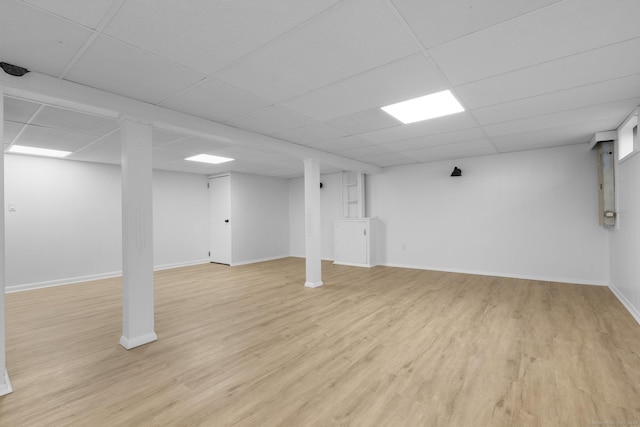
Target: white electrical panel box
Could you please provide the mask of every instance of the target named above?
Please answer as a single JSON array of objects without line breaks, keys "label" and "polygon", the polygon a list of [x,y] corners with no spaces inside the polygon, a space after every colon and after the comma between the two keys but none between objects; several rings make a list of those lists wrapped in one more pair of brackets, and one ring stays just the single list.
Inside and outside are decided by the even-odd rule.
[{"label": "white electrical panel box", "polygon": [[614,227],[616,223],[615,198],[614,153],[614,141],[599,141],[596,146],[598,155],[598,175],[599,223],[602,227]]}]

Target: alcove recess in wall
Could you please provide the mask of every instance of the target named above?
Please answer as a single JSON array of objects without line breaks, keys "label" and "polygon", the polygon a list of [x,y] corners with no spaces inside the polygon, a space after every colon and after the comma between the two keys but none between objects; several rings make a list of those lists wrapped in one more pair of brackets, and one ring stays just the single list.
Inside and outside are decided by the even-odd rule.
[{"label": "alcove recess in wall", "polygon": [[363,218],[364,216],[365,205],[364,200],[364,174],[356,172],[347,171],[342,173],[342,194],[343,218]]}]

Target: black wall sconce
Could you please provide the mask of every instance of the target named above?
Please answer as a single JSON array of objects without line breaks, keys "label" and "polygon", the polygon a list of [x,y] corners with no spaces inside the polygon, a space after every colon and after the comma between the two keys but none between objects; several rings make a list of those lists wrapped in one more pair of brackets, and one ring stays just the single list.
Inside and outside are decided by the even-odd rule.
[{"label": "black wall sconce", "polygon": [[455,166],[451,174],[451,177],[457,177],[462,176],[462,171],[456,166]]},{"label": "black wall sconce", "polygon": [[30,71],[25,68],[21,67],[11,64],[3,62],[0,62],[0,68],[2,68],[4,72],[5,72],[10,75],[20,77],[24,75]]}]

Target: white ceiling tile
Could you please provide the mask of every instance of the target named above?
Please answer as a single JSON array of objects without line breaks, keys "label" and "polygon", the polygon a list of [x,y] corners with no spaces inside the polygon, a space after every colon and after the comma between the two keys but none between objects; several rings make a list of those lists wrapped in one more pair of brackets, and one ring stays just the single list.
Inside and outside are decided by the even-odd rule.
[{"label": "white ceiling tile", "polygon": [[591,122],[604,122],[608,124],[604,130],[615,129],[624,119],[640,102],[640,97],[633,99],[560,112],[483,126],[483,128],[490,137],[494,137],[559,127],[564,127],[581,124],[586,126]]},{"label": "white ceiling tile", "polygon": [[604,1],[600,0],[567,0],[502,23],[434,48],[429,51],[451,83],[456,85],[507,72],[640,36],[640,27],[637,23],[637,18],[640,14],[640,2],[633,0]]},{"label": "white ceiling tile", "polygon": [[553,93],[473,110],[473,114],[481,124],[488,124],[514,120],[557,112],[613,102],[640,95],[640,74],[636,75],[579,87]]},{"label": "white ceiling tile", "polygon": [[27,146],[60,150],[73,152],[90,143],[97,139],[96,136],[82,133],[69,132],[69,131],[29,125],[15,142],[15,144]]},{"label": "white ceiling tile", "polygon": [[161,146],[170,142],[172,142],[182,138],[186,138],[186,135],[172,132],[167,130],[159,129],[154,127],[152,130],[152,142],[154,146]]},{"label": "white ceiling tile", "polygon": [[202,79],[205,76],[162,59],[105,37],[98,37],[95,41],[72,68],[65,78],[72,81],[154,104]]},{"label": "white ceiling tile", "polygon": [[67,19],[74,21],[92,29],[96,29],[102,18],[106,15],[116,2],[116,0],[93,0],[89,1],[83,0],[22,0],[26,3],[31,4]]},{"label": "white ceiling tile", "polygon": [[447,85],[442,79],[438,71],[422,53],[420,53],[382,66],[283,102],[284,105],[309,116],[323,121],[373,108],[392,104],[447,89]]},{"label": "white ceiling tile", "polygon": [[492,140],[500,152],[506,152],[545,148],[557,146],[583,143],[587,144],[596,132],[615,129],[611,127],[611,121],[607,119],[601,120],[596,119],[581,123],[568,126],[562,126],[548,129],[544,129],[493,137]]},{"label": "white ceiling tile", "polygon": [[382,155],[386,154],[395,153],[394,151],[382,145],[369,145],[371,146],[366,146],[354,148],[335,150],[331,150],[338,154],[349,158],[356,159],[363,157]]},{"label": "white ceiling tile", "polygon": [[497,104],[523,98],[544,94],[639,73],[640,69],[640,56],[633,53],[640,51],[640,37],[628,41],[593,50],[576,55],[496,76],[456,87],[456,91],[468,108],[473,109]]},{"label": "white ceiling tile", "polygon": [[[269,162],[264,162],[260,161],[256,162],[251,162],[257,165],[261,165],[269,169],[277,170],[286,169],[293,170],[297,170],[304,173],[304,164],[300,161],[296,161],[280,159],[275,161]],[[248,161],[245,161],[244,164],[248,163]]]},{"label": "white ceiling tile", "polygon": [[210,175],[229,172],[238,172],[268,176],[278,176],[285,177],[300,176],[302,167],[299,169],[291,169],[280,167],[265,167],[263,163],[240,160],[217,165],[186,161],[182,160],[163,164],[156,167],[158,169],[182,172]]},{"label": "white ceiling tile", "polygon": [[207,175],[229,171],[229,165],[224,169],[220,168],[226,164],[220,165],[207,164],[205,163],[188,161],[181,159],[171,158],[174,160],[168,161],[157,160],[159,153],[155,152],[159,150],[154,150],[153,164],[153,168],[157,169],[188,173],[205,174]]},{"label": "white ceiling tile", "polygon": [[477,127],[477,123],[469,112],[466,112],[456,114],[404,125],[394,127],[358,135],[362,138],[370,141],[374,143],[384,143],[398,141],[430,135],[438,134],[458,130]]},{"label": "white ceiling tile", "polygon": [[[90,156],[92,161],[100,161],[94,158],[96,157],[99,159],[101,154],[109,155],[119,163],[121,155],[120,146],[120,131],[117,131],[102,139],[89,145],[73,155],[73,159],[79,159],[85,156]],[[187,135],[171,132],[161,129],[153,128],[151,138],[154,148],[172,142],[185,138],[188,138]],[[176,158],[183,159],[182,154],[174,151],[171,158]],[[104,163],[115,163],[112,161],[107,161]]]},{"label": "white ceiling tile", "polygon": [[[154,104],[164,100],[169,108],[384,167],[396,165],[488,154],[497,151],[510,151],[586,142],[594,132],[615,128],[640,100],[640,28],[636,25],[640,4],[635,0],[530,0],[455,0],[435,2],[412,0],[276,0],[259,4],[248,0],[195,0],[189,7],[167,0],[129,1],[116,16],[107,31],[124,42],[100,35],[70,71],[68,79]],[[0,0],[0,59],[17,58],[14,63],[54,75],[66,67],[91,32],[82,26],[93,27],[117,5],[113,0],[98,0],[90,6],[78,0]],[[208,175],[229,170],[276,176],[302,176],[302,162],[283,153],[263,151],[154,128],[154,167]],[[118,164],[120,157],[119,131],[99,141],[94,138],[118,127],[110,120],[94,122],[69,111],[46,107],[21,137],[19,143],[74,151],[73,159]],[[434,66],[437,62],[469,112],[404,126],[377,107],[446,88]],[[5,136],[13,138],[39,105],[6,97]],[[184,161],[185,156],[203,152],[235,158],[234,162],[217,166]],[[427,57],[392,8],[393,2],[433,56]],[[323,173],[336,169],[331,164],[322,165]],[[23,40],[14,35],[27,32]],[[203,80],[211,71],[218,74]]]},{"label": "white ceiling tile", "polygon": [[1,61],[17,65],[35,71],[54,76],[60,75],[79,49],[90,36],[90,31],[59,19],[14,0],[3,0],[0,16],[0,43]]},{"label": "white ceiling tile", "polygon": [[397,126],[402,124],[379,108],[375,108],[368,110],[336,118],[325,122],[331,126],[340,129],[350,134],[354,135]]},{"label": "white ceiling tile", "polygon": [[397,152],[409,151],[432,146],[437,145],[451,144],[482,139],[486,136],[479,127],[433,135],[431,135],[383,144],[383,146]]},{"label": "white ceiling tile", "polygon": [[121,143],[119,133],[102,138],[86,146],[69,156],[68,159],[102,163],[113,164],[120,164],[121,160]]},{"label": "white ceiling tile", "polygon": [[259,163],[261,162],[266,163],[272,163],[280,161],[292,162],[302,167],[303,163],[302,160],[278,153],[263,151],[234,145],[230,145],[211,152],[210,154]]},{"label": "white ceiling tile", "polygon": [[308,125],[314,123],[312,119],[299,113],[278,105],[275,105],[229,120],[228,123],[234,126],[259,133],[270,135]]},{"label": "white ceiling tile", "polygon": [[190,172],[203,173],[211,173],[222,172],[232,170],[254,173],[259,173],[259,167],[261,166],[264,172],[284,167],[294,168],[298,167],[301,171],[304,163],[300,160],[277,154],[255,150],[249,148],[230,145],[220,147],[206,152],[209,154],[233,158],[235,161],[222,164],[218,166],[214,165],[210,165],[184,160],[187,156],[194,154],[192,147],[180,147],[178,142],[176,147],[156,147],[153,151],[153,163],[155,168],[189,171],[190,166],[194,169]]},{"label": "white ceiling tile", "polygon": [[556,3],[561,0],[450,0],[438,2],[419,0],[392,0],[413,31],[425,47],[429,48],[474,32],[551,4]]},{"label": "white ceiling tile", "polygon": [[313,1],[281,0],[262,2],[247,0],[189,0],[189,4],[168,0],[150,1],[128,1],[121,11],[107,27],[105,32],[121,40],[204,73],[209,74],[291,29],[336,3],[339,0],[317,0]]},{"label": "white ceiling tile", "polygon": [[307,145],[311,147],[322,151],[331,152],[373,145],[371,142],[358,137],[359,136],[346,136],[318,142]]},{"label": "white ceiling tile", "polygon": [[275,134],[273,136],[280,139],[291,142],[304,145],[332,139],[347,136],[347,133],[323,123],[316,123],[305,126],[295,129]]},{"label": "white ceiling tile", "polygon": [[4,144],[10,144],[13,140],[20,132],[24,125],[20,123],[9,121],[4,121],[4,131],[3,138]]},{"label": "white ceiling tile", "polygon": [[36,116],[32,121],[32,124],[41,126],[100,136],[104,135],[119,128],[119,123],[115,120],[97,116],[82,113],[75,111],[49,106],[45,106]]},{"label": "white ceiling tile", "polygon": [[5,96],[4,99],[4,119],[15,122],[26,123],[33,115],[42,104],[39,104]]},{"label": "white ceiling tile", "polygon": [[187,156],[179,151],[175,150],[171,150],[156,146],[153,148],[152,155],[152,162],[154,168],[161,165],[177,162],[182,164],[187,165],[193,164],[194,167],[199,166],[200,163],[186,161],[183,159]]},{"label": "white ceiling tile", "polygon": [[383,0],[352,0],[344,1],[324,14],[282,37],[277,41],[244,58],[216,75],[220,79],[233,85],[277,102],[287,99],[418,52],[419,48],[390,10]]},{"label": "white ceiling tile", "polygon": [[168,101],[163,103],[163,106],[179,111],[219,122],[222,122],[241,115],[264,108],[272,104],[270,101],[229,85],[223,82],[210,78],[204,82]]},{"label": "white ceiling tile", "polygon": [[368,156],[364,156],[358,159],[364,162],[375,165],[381,167],[388,167],[404,165],[413,164],[418,162],[411,158],[395,152],[386,153]]},{"label": "white ceiling tile", "polygon": [[168,150],[176,151],[186,156],[201,154],[213,154],[212,152],[228,145],[228,144],[213,140],[195,137],[187,137],[183,139],[163,145],[162,148]]},{"label": "white ceiling tile", "polygon": [[251,161],[259,161],[264,156],[267,158],[271,158],[275,155],[272,153],[266,153],[261,151],[249,149],[249,148],[231,145],[224,147],[219,149],[212,153],[215,155],[237,159],[241,159]]},{"label": "white ceiling tile", "polygon": [[485,139],[463,142],[461,143],[440,145],[401,153],[420,162],[429,162],[441,160],[462,158],[486,155],[492,154],[496,154],[496,150],[489,140]]}]

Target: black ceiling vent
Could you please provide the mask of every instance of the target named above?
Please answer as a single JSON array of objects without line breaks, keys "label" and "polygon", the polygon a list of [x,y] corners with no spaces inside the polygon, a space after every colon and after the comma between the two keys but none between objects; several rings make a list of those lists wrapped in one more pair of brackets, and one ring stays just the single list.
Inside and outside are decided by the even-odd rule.
[{"label": "black ceiling vent", "polygon": [[14,76],[20,77],[24,75],[30,71],[28,69],[4,62],[0,62],[0,67],[8,74]]},{"label": "black ceiling vent", "polygon": [[457,177],[462,176],[462,171],[456,166],[455,165],[453,172],[451,174],[452,177]]}]

